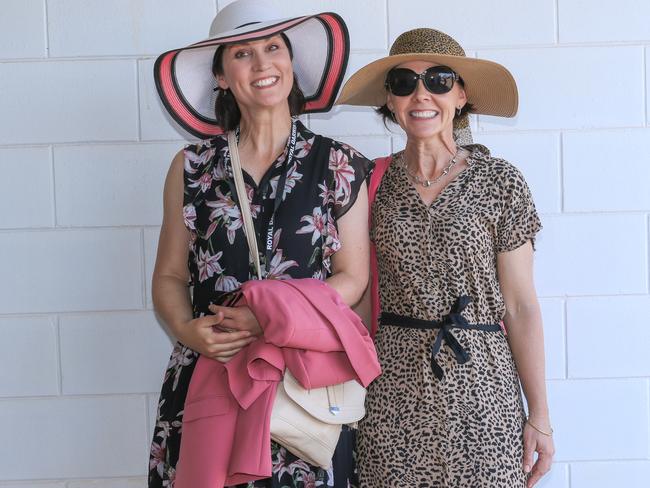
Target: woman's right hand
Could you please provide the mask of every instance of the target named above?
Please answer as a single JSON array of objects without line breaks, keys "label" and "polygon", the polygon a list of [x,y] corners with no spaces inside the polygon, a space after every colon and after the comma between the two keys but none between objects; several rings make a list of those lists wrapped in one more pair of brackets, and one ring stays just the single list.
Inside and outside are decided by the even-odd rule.
[{"label": "woman's right hand", "polygon": [[219,328],[224,317],[216,315],[206,315],[208,316],[199,317],[179,325],[174,328],[174,333],[179,341],[204,356],[226,363],[243,348],[258,339],[248,331],[225,331]]}]

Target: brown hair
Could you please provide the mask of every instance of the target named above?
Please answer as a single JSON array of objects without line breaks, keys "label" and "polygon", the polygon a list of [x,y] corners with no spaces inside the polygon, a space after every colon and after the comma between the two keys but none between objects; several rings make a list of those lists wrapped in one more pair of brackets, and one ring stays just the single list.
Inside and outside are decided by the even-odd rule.
[{"label": "brown hair", "polygon": [[[215,116],[217,124],[226,131],[234,130],[239,125],[241,117],[241,113],[236,100],[230,89],[222,89],[218,88],[215,103]],[[294,71],[293,81],[293,85],[287,99],[291,115],[299,115],[303,113],[305,105],[305,97],[299,85]],[[223,55],[226,45],[220,45],[215,52],[212,65],[212,71],[215,76],[219,75],[223,75]],[[283,32],[280,35],[285,43],[290,55],[293,60],[293,53],[291,44],[287,36]]]}]

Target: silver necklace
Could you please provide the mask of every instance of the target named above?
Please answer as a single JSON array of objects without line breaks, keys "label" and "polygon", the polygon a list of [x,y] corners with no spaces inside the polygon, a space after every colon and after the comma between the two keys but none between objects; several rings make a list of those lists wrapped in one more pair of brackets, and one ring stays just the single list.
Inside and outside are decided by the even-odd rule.
[{"label": "silver necklace", "polygon": [[427,188],[437,183],[450,172],[453,167],[457,162],[457,158],[459,151],[457,150],[456,154],[452,157],[447,165],[443,170],[442,173],[432,180],[420,178],[417,174],[412,173],[409,169],[404,157],[404,152],[400,156],[400,161],[401,165],[404,169],[411,180],[415,183]]}]

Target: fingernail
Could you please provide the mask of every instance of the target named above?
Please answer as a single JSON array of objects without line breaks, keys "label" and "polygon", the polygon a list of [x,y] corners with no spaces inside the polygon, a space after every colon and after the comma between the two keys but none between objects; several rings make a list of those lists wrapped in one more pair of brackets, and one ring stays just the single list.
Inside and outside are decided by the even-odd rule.
[{"label": "fingernail", "polygon": [[525,473],[529,473],[530,471],[530,467],[529,465],[525,465],[524,467],[524,471]]}]

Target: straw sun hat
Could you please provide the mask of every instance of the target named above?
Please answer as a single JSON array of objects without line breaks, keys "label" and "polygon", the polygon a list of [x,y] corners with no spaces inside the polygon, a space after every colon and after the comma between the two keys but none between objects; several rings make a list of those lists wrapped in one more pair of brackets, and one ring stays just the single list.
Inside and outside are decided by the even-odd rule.
[{"label": "straw sun hat", "polygon": [[284,33],[290,41],[293,53],[293,67],[297,80],[306,100],[305,113],[328,111],[332,106],[345,74],[349,53],[349,37],[347,28],[342,18],[336,14],[330,12],[278,20],[278,14],[266,0],[236,0],[220,10],[212,24],[208,39],[185,47],[169,51],[159,56],[154,67],[154,77],[158,93],[166,110],[181,127],[197,137],[208,138],[224,132],[215,121],[216,80],[212,72],[212,61],[217,48],[223,45],[252,41]]},{"label": "straw sun hat", "polygon": [[466,57],[465,52],[458,42],[445,33],[429,28],[420,28],[405,32],[396,39],[391,48],[388,56],[375,61],[358,70],[346,83],[336,104],[343,104],[379,107],[385,105],[387,92],[385,86],[386,75],[392,68],[409,61],[427,61],[433,64],[448,66],[458,73],[464,82],[467,101],[473,105],[472,113],[508,117],[512,117],[516,114],[518,106],[518,92],[514,78],[506,68],[492,61]]}]

